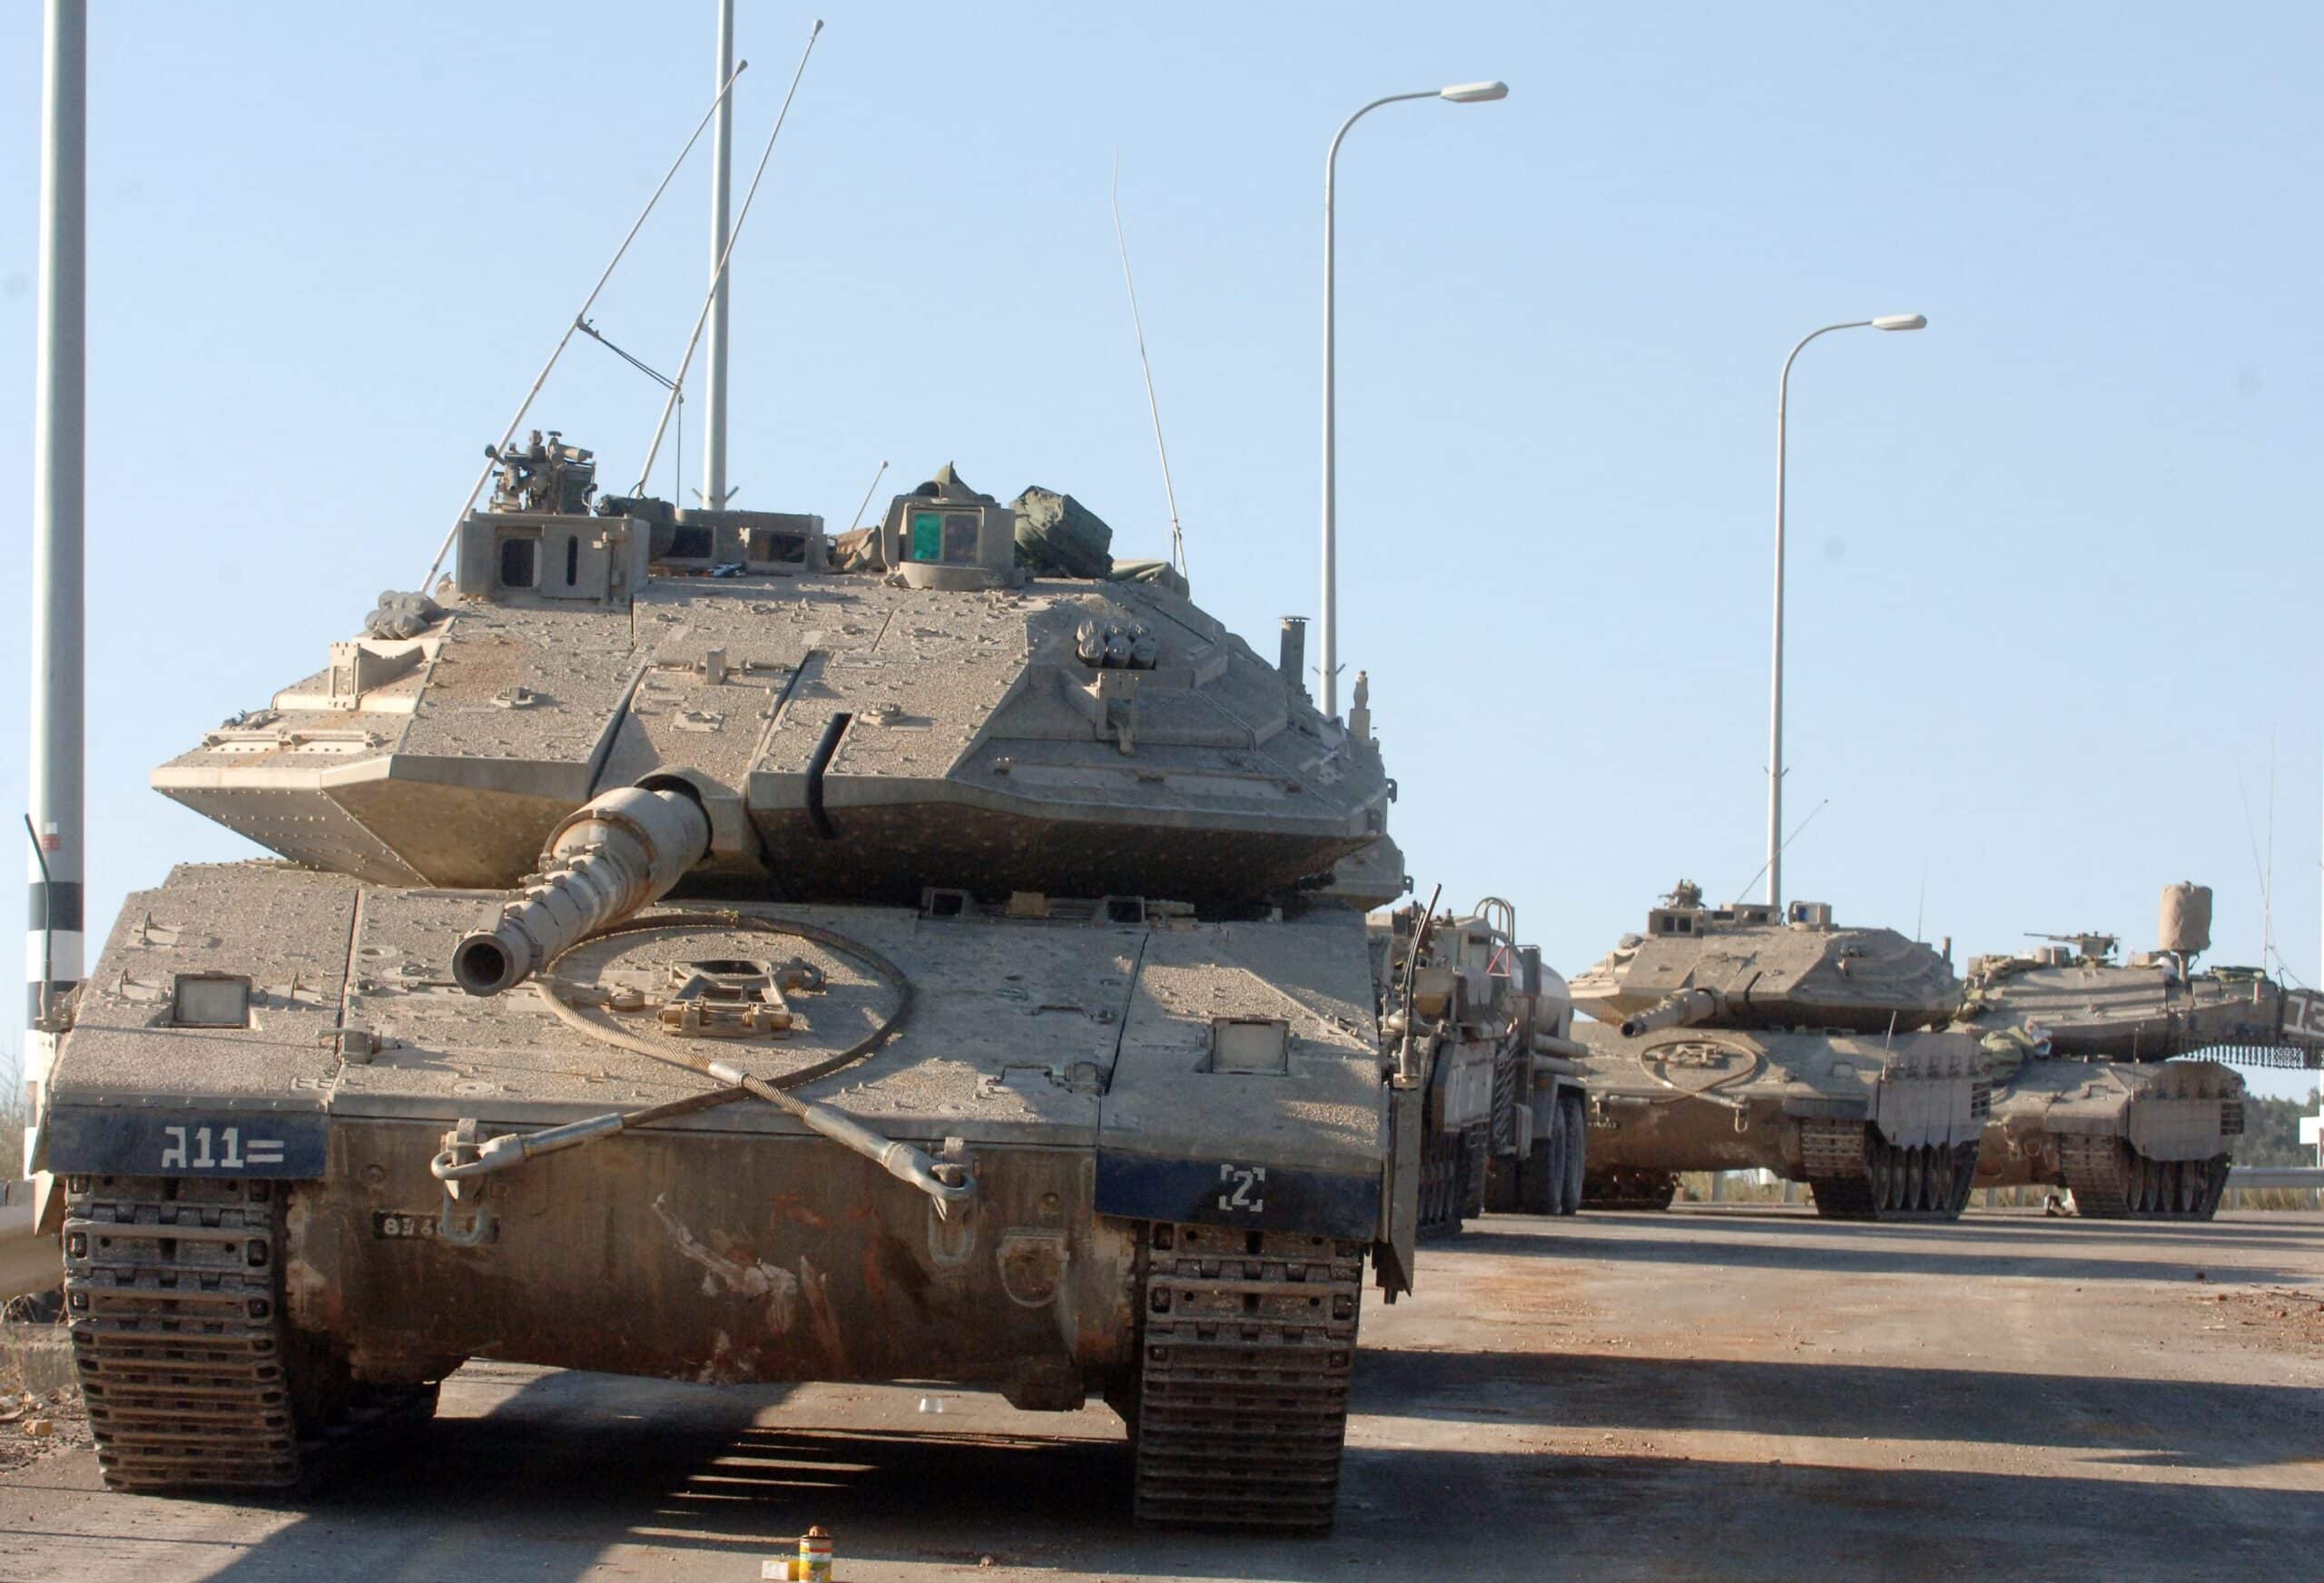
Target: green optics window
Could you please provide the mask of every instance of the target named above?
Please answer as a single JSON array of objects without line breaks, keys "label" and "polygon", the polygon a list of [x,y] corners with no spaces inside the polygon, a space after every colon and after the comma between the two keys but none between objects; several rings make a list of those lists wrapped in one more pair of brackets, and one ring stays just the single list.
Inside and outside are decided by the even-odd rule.
[{"label": "green optics window", "polygon": [[910,538],[909,557],[915,562],[937,562],[942,559],[943,527],[941,516],[934,512],[912,512],[910,518]]},{"label": "green optics window", "polygon": [[955,513],[945,516],[943,534],[943,560],[950,564],[971,565],[976,562],[980,516],[973,513]]}]

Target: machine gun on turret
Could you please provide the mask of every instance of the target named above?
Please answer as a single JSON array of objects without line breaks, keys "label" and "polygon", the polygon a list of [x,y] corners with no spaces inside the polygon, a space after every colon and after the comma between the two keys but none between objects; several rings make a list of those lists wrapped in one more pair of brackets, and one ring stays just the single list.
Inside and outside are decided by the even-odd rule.
[{"label": "machine gun on turret", "polygon": [[[2099,932],[2075,933],[2057,933],[2027,931],[2028,938],[2072,947],[2075,957],[2090,965],[2112,965],[2121,942],[2115,934]],[[2046,963],[2043,965],[2073,965],[2066,962]],[[2037,958],[2042,954],[2037,949]]]}]

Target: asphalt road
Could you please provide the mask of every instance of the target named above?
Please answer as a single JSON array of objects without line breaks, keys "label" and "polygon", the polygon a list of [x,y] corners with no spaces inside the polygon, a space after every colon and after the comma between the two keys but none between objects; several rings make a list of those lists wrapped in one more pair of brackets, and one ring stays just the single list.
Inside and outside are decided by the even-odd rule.
[{"label": "asphalt road", "polygon": [[1423,1254],[1422,1296],[1367,1312],[1339,1528],[1326,1539],[1140,1533],[1123,1516],[1126,1457],[1111,1414],[1019,1415],[994,1399],[897,1388],[737,1391],[475,1364],[449,1382],[436,1423],[374,1446],[305,1507],[108,1496],[85,1447],[63,1449],[0,1477],[0,1579],[399,1583],[404,1580],[746,1579],[811,1521],[832,1529],[848,1583],[945,1578],[1776,1579],[1826,1578],[2316,1578],[2324,1555],[2324,1221],[2255,1214],[2178,1230],[1975,1213],[1957,1227],[1827,1227],[1801,1211],[1706,1209],[1561,1222],[1502,1217]]}]

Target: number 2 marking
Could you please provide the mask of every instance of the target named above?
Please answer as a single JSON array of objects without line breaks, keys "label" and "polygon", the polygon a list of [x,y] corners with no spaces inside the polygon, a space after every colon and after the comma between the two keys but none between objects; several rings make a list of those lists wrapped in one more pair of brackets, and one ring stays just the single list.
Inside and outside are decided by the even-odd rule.
[{"label": "number 2 marking", "polygon": [[1221,1192],[1216,1204],[1220,1210],[1242,1210],[1256,1214],[1264,1212],[1264,1198],[1252,1196],[1253,1188],[1265,1183],[1266,1173],[1265,1167],[1239,1167],[1222,1162],[1218,1171],[1221,1183],[1234,1183],[1232,1193]]}]

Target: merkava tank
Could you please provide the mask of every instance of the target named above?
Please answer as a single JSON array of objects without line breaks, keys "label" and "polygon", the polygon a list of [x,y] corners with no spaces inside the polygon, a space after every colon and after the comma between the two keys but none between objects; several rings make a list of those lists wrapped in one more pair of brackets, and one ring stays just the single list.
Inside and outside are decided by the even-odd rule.
[{"label": "merkava tank", "polygon": [[2213,1050],[2240,1058],[2314,1066],[2324,1050],[2324,996],[2283,988],[2257,968],[2196,968],[2196,958],[2210,948],[2210,889],[2181,882],[2162,891],[2159,949],[2121,960],[2118,937],[2102,933],[2038,936],[2046,942],[2025,952],[1974,958],[1957,1026],[1981,1037],[1993,1061],[1995,1087],[1977,1178],[1979,1187],[2041,1185],[2068,1188],[2078,1214],[2106,1218],[2210,1219],[2219,1205],[2243,1119],[2244,1080],[2221,1060],[2187,1057]]},{"label": "merkava tank", "polygon": [[1575,1008],[1595,1021],[1578,1022],[1590,1117],[1583,1207],[1668,1207],[1680,1172],[1758,1167],[1810,1185],[1818,1214],[1848,1219],[1949,1220],[1960,1214],[1972,1186],[1988,1096],[1984,1056],[1974,1037],[1939,1029],[1959,1003],[1960,985],[1940,954],[1890,929],[1839,927],[1825,905],[1705,907],[1699,888],[1683,881],[1636,933],[1569,986]]},{"label": "merkava tank", "polygon": [[1419,1156],[1418,1227],[1422,1236],[1449,1235],[1488,1211],[1570,1214],[1579,1205],[1585,1115],[1580,1067],[1557,1050],[1571,1025],[1571,1008],[1563,979],[1542,964],[1538,948],[1519,944],[1513,906],[1490,897],[1467,914],[1434,912],[1419,902],[1371,919],[1373,961],[1384,1038],[1393,1047],[1413,1047],[1407,1061],[1430,1072]]},{"label": "merkava tank", "polygon": [[67,1312],[104,1479],[117,1489],[288,1485],[334,1427],[431,1401],[434,1383],[468,1357],[712,1381],[937,1380],[997,1387],[1019,1408],[1068,1410],[1101,1392],[1128,1424],[1140,1519],[1303,1529],[1332,1521],[1365,1257],[1392,1292],[1410,1287],[1425,1048],[1382,1049],[1364,914],[1397,896],[1395,865],[1352,861],[1382,841],[1390,788],[1375,742],[1316,713],[1300,685],[1167,585],[1020,568],[1019,514],[945,473],[895,501],[841,572],[816,516],[592,499],[593,457],[553,435],[504,456],[496,497],[459,526],[455,574],[427,595],[390,595],[322,669],[212,732],[153,774],[158,790],[279,853],[281,860],[185,865],[128,901],[74,1008],[47,1088],[39,1150],[66,1182]]}]

